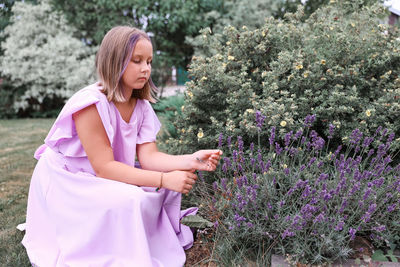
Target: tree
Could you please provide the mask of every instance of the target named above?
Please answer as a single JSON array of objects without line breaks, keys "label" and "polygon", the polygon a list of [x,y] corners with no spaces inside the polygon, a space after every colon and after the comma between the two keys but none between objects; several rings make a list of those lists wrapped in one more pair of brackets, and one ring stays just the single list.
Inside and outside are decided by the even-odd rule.
[{"label": "tree", "polygon": [[61,106],[63,101],[68,98],[71,94],[92,80],[94,67],[94,51],[79,40],[72,37],[73,29],[67,25],[65,20],[61,14],[53,12],[47,1],[43,0],[37,5],[17,1],[12,8],[13,15],[10,19],[12,23],[5,28],[4,33],[9,37],[1,44],[4,51],[0,64],[2,75],[8,76],[15,86],[20,88],[18,96],[13,104],[14,109],[22,112],[27,116],[33,111],[45,112]]},{"label": "tree", "polygon": [[83,38],[89,45],[96,45],[100,43],[105,33],[112,27],[117,25],[126,24],[132,25],[151,33],[155,48],[159,52],[158,56],[164,65],[186,66],[189,62],[193,52],[193,47],[189,44],[185,43],[185,36],[195,36],[201,28],[208,26],[209,21],[202,15],[212,10],[219,9],[224,0],[165,0],[161,1],[157,0],[138,0],[106,1],[98,0],[92,1],[68,0],[51,0],[51,3],[55,9],[63,12],[68,22],[78,28],[74,35],[79,38]]}]

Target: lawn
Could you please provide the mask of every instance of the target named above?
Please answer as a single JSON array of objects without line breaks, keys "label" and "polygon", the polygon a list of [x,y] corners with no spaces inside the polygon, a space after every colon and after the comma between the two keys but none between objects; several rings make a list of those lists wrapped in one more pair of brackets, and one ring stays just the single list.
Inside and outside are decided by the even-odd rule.
[{"label": "lawn", "polygon": [[26,204],[29,187],[30,178],[36,162],[33,156],[35,150],[43,141],[54,120],[55,119],[22,119],[18,120],[0,120],[0,263],[4,266],[19,266],[17,267],[31,266],[24,248],[20,243],[24,233],[16,229],[17,224],[25,222]]}]

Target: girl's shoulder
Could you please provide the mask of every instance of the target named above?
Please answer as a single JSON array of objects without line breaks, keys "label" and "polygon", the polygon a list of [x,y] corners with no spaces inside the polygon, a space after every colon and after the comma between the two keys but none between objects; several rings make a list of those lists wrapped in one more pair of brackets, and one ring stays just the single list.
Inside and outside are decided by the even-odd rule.
[{"label": "girl's shoulder", "polygon": [[99,82],[96,82],[96,83],[89,85],[81,89],[75,93],[73,95],[70,99],[84,98],[89,97],[94,97],[100,100],[107,100],[107,99],[106,95],[102,92],[103,87],[102,86]]}]

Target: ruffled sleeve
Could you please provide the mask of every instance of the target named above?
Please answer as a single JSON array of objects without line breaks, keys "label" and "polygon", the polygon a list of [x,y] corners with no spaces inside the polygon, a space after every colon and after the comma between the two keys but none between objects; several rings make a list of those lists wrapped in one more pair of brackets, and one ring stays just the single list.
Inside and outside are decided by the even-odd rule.
[{"label": "ruffled sleeve", "polygon": [[[82,89],[73,95],[67,102],[57,118],[45,140],[45,146],[68,157],[85,157],[86,154],[82,146],[76,131],[75,124],[72,117],[74,113],[87,107],[93,104],[95,104],[111,144],[113,143],[114,130],[111,124],[109,112],[109,105],[106,96],[100,91],[101,86],[97,83]],[[45,148],[42,146],[35,152],[35,158],[39,158],[40,154],[44,152]]]},{"label": "ruffled sleeve", "polygon": [[142,121],[138,131],[137,141],[135,143],[140,144],[148,142],[154,142],[156,139],[157,134],[161,127],[161,124],[157,116],[149,102],[146,100],[139,100],[137,101],[141,101]]}]

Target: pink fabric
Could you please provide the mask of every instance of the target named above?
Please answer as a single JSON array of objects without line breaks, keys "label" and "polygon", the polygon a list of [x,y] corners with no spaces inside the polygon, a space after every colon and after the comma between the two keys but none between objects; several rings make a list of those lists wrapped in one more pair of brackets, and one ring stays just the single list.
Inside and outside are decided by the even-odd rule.
[{"label": "pink fabric", "polygon": [[113,149],[115,159],[134,167],[136,144],[154,141],[161,125],[148,101],[138,100],[129,124],[125,122],[114,105],[98,90],[102,88],[96,83],[79,91],[67,102],[45,140],[45,144],[38,148],[34,155],[38,161],[32,176],[28,200],[26,227],[26,233],[22,242],[26,249],[31,262],[38,267],[57,266],[87,267],[92,266],[183,266],[185,261],[184,249],[191,248],[193,241],[193,236],[189,227],[180,224],[181,217],[196,213],[198,208],[192,208],[184,211],[180,211],[181,194],[164,189],[155,192],[155,188],[136,186],[96,177],[79,140],[72,117],[73,113],[92,104],[96,106]]}]

